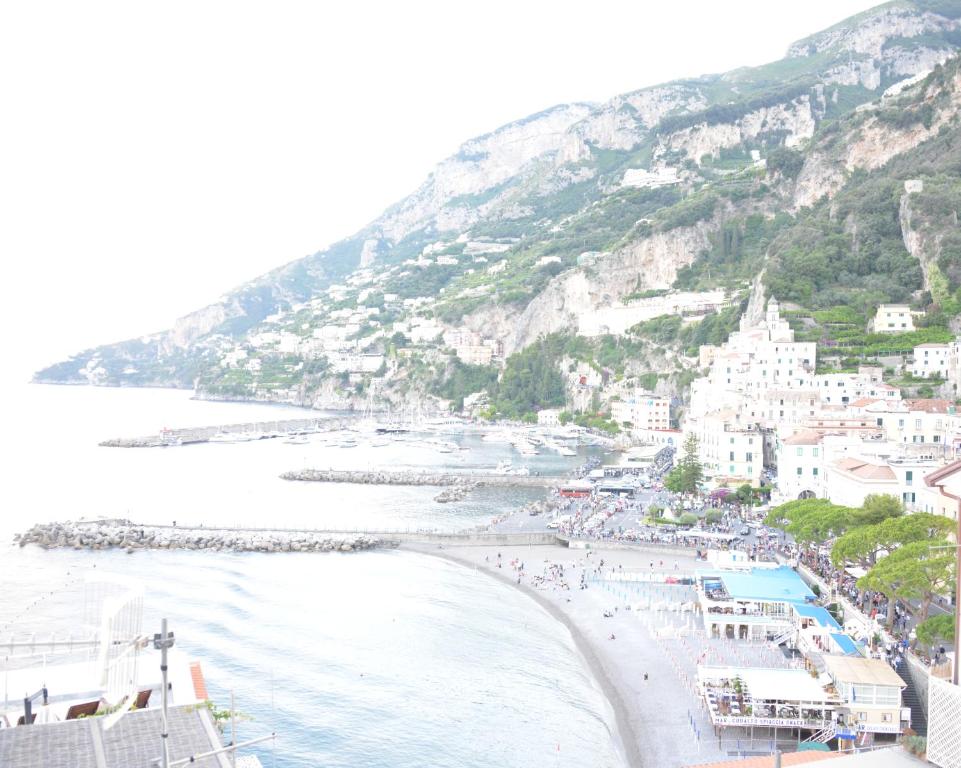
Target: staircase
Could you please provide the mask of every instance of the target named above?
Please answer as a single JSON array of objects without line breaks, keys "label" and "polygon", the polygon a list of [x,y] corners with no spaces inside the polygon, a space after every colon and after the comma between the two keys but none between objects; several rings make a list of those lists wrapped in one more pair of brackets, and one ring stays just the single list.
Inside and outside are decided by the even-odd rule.
[{"label": "staircase", "polygon": [[836,726],[833,722],[830,723],[821,730],[813,734],[804,740],[805,743],[818,743],[825,744],[835,737],[836,733]]},{"label": "staircase", "polygon": [[903,706],[911,708],[911,727],[918,735],[927,736],[927,723],[925,713],[920,698],[913,682],[907,668],[907,662],[903,663],[898,671],[898,675],[905,681],[907,687],[902,692],[902,696]]},{"label": "staircase", "polygon": [[795,632],[793,627],[773,638],[770,642],[775,648],[788,641],[793,639]]}]

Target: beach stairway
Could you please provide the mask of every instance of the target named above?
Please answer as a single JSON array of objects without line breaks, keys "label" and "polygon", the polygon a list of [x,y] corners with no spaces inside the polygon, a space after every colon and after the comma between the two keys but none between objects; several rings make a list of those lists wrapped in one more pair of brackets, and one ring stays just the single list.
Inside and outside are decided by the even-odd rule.
[{"label": "beach stairway", "polygon": [[836,734],[836,726],[834,723],[830,723],[821,730],[813,734],[804,740],[805,742],[826,744],[834,738]]},{"label": "beach stairway", "polygon": [[772,646],[776,647],[794,638],[795,632],[794,628],[792,627],[771,640]]},{"label": "beach stairway", "polygon": [[897,672],[907,686],[902,692],[902,696],[903,706],[911,708],[911,727],[918,735],[927,736],[927,725],[926,716],[919,695],[912,679],[907,669],[907,664],[903,663],[897,671]]}]

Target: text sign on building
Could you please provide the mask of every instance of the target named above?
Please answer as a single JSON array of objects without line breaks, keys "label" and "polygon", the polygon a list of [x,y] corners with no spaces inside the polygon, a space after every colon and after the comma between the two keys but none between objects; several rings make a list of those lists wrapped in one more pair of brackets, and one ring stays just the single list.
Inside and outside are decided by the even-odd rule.
[{"label": "text sign on building", "polygon": [[829,721],[810,721],[797,718],[767,718],[744,716],[732,716],[712,715],[712,720],[715,725],[748,726],[806,728],[823,727]]}]

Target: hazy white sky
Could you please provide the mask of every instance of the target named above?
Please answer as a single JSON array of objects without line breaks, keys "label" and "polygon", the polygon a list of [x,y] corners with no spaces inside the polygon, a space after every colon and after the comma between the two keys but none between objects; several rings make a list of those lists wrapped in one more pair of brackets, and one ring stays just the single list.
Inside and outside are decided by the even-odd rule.
[{"label": "hazy white sky", "polygon": [[247,2],[243,0],[139,2],[23,2],[0,4],[0,98],[0,184],[4,353],[24,379],[35,368],[91,346],[167,328],[175,318],[204,305],[240,283],[352,233],[418,185],[435,164],[467,139],[559,102],[601,100],[644,85],[778,59],[789,43],[876,4],[870,0],[811,0],[801,4],[763,0],[679,0],[667,3],[543,0],[464,2]]}]

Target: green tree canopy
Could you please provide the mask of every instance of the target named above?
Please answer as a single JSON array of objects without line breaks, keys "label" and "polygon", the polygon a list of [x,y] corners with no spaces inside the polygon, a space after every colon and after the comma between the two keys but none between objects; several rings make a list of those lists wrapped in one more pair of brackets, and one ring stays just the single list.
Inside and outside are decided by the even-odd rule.
[{"label": "green tree canopy", "polygon": [[665,487],[669,490],[676,493],[696,493],[703,478],[703,470],[699,456],[699,445],[696,435],[690,434],[685,440],[683,447],[683,455],[678,464],[665,478]]},{"label": "green tree canopy", "polygon": [[866,575],[857,581],[859,588],[881,592],[887,596],[889,601],[888,622],[889,627],[893,624],[895,599],[920,600],[920,605],[916,615],[920,624],[927,619],[931,603],[936,595],[947,589],[953,580],[955,555],[953,546],[943,539],[935,539],[912,542],[901,546],[889,555],[879,560]]},{"label": "green tree canopy", "polygon": [[834,565],[839,566],[849,562],[854,562],[866,568],[873,566],[879,555],[891,553],[900,545],[942,537],[953,529],[954,525],[952,521],[942,516],[925,513],[916,513],[910,515],[888,518],[876,524],[859,526],[847,532],[836,541],[832,548],[831,558]]},{"label": "green tree canopy", "polygon": [[941,614],[929,618],[917,625],[916,630],[918,640],[929,648],[940,642],[952,643],[955,638],[955,617],[951,614]]},{"label": "green tree canopy", "polygon": [[765,524],[782,529],[791,534],[799,544],[809,544],[820,543],[832,537],[841,535],[857,524],[859,510],[834,504],[825,499],[805,499],[792,501],[772,509],[765,519]]},{"label": "green tree canopy", "polygon": [[895,496],[888,494],[871,494],[865,497],[858,519],[858,524],[874,524],[890,518],[895,518],[904,514],[904,507],[902,502]]}]

